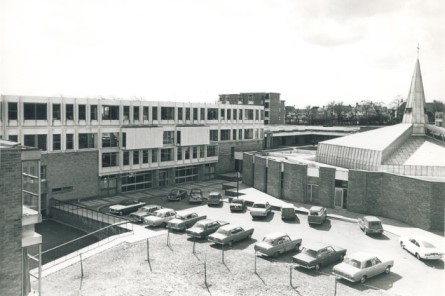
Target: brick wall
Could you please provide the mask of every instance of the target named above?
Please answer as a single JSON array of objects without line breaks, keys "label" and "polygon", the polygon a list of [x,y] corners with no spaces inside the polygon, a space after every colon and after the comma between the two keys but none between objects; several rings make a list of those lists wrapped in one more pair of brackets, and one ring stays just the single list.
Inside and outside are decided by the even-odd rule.
[{"label": "brick wall", "polygon": [[22,289],[22,249],[21,245],[22,229],[22,224],[21,177],[21,152],[18,150],[0,149],[0,244],[0,295],[21,295]]},{"label": "brick wall", "polygon": [[242,182],[247,185],[249,186],[253,186],[254,178],[253,172],[254,170],[253,155],[251,154],[243,153],[243,163],[242,178]]},{"label": "brick wall", "polygon": [[223,142],[219,142],[218,147],[219,151],[218,162],[216,165],[216,173],[219,174],[235,171],[235,159],[231,152],[231,148],[233,147],[235,152],[259,151],[263,149],[263,140],[253,140],[251,141],[237,141]]},{"label": "brick wall", "polygon": [[438,183],[433,183],[432,192],[431,215],[431,229],[444,230],[445,220],[444,221],[445,191],[445,182],[440,183],[436,182]]},{"label": "brick wall", "polygon": [[[48,199],[52,197],[63,200],[82,198],[99,195],[98,168],[98,151],[81,151],[74,153],[60,153],[42,154],[41,161],[41,165],[47,165],[47,180],[48,192],[47,197]],[[57,188],[68,187],[73,186],[73,191],[64,193],[53,193],[52,189]]]},{"label": "brick wall", "polygon": [[266,192],[267,188],[267,173],[266,162],[266,158],[264,157],[255,156],[255,160],[254,179],[254,188],[264,192]]},{"label": "brick wall", "polygon": [[280,162],[269,159],[268,161],[267,180],[267,193],[273,196],[278,198],[282,198],[281,193],[281,170],[282,162]]},{"label": "brick wall", "polygon": [[292,200],[298,202],[305,202],[306,197],[307,177],[307,165],[303,165],[292,163],[285,162],[284,165],[283,186],[283,190],[282,195],[284,199]]},{"label": "brick wall", "polygon": [[319,169],[319,201],[322,206],[333,208],[334,206],[335,183],[335,168],[321,167]]}]

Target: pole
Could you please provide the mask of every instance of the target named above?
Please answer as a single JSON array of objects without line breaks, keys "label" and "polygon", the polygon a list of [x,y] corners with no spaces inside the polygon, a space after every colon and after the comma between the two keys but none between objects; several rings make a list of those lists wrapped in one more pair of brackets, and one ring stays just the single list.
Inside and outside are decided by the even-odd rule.
[{"label": "pole", "polygon": [[149,240],[147,237],[147,261],[150,262],[149,253]]},{"label": "pole", "polygon": [[206,264],[206,256],[205,254],[204,269],[204,281],[206,288],[207,286],[207,279]]},{"label": "pole", "polygon": [[196,239],[194,236],[193,241],[193,249],[192,253],[195,254],[195,247]]},{"label": "pole", "polygon": [[239,178],[240,174],[238,170],[236,173],[237,183],[237,194],[236,198],[239,198]]},{"label": "pole", "polygon": [[335,281],[334,288],[334,296],[336,296],[337,292],[337,277],[334,277],[334,283]]},{"label": "pole", "polygon": [[224,243],[222,246],[222,262],[224,265]]},{"label": "pole", "polygon": [[254,251],[254,272],[257,273],[257,260],[256,251]]},{"label": "pole", "polygon": [[169,240],[170,232],[170,228],[168,228],[167,242],[167,246],[169,246]]},{"label": "pole", "polygon": [[292,278],[292,268],[293,270],[292,266],[289,267],[290,271],[290,286],[293,287]]},{"label": "pole", "polygon": [[83,270],[82,253],[81,255],[81,253],[79,254],[80,258],[81,272],[81,277],[82,279],[84,275]]}]

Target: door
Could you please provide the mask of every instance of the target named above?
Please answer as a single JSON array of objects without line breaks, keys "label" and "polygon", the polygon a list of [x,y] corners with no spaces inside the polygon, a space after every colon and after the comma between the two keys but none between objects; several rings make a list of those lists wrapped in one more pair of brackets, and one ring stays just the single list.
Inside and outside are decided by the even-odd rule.
[{"label": "door", "polygon": [[338,208],[343,208],[343,188],[335,188],[334,204],[334,208],[340,209]]}]

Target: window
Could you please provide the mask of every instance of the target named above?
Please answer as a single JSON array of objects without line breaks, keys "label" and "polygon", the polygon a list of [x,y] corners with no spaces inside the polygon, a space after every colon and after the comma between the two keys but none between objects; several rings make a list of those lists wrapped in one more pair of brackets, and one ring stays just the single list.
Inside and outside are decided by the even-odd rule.
[{"label": "window", "polygon": [[205,119],[205,108],[200,108],[200,120],[204,121]]},{"label": "window", "polygon": [[169,178],[168,169],[163,169],[165,170],[159,170],[159,186],[165,186],[169,184]]},{"label": "window", "polygon": [[47,104],[35,103],[24,103],[24,119],[27,120],[47,120]]},{"label": "window", "polygon": [[142,153],[142,163],[145,164],[149,163],[149,151],[147,150],[143,150]]},{"label": "window", "polygon": [[238,115],[239,113],[239,120],[242,120],[243,118],[243,114],[242,110],[239,110]]},{"label": "window", "polygon": [[193,159],[197,159],[198,157],[198,148],[199,147],[195,146],[191,148],[193,149],[192,151],[192,155]]},{"label": "window", "polygon": [[86,105],[82,104],[83,105],[78,105],[78,120],[86,120]]},{"label": "window", "polygon": [[218,118],[218,109],[214,108],[209,108],[207,111],[207,120],[217,120]]},{"label": "window", "polygon": [[186,108],[186,113],[185,118],[186,120],[190,120],[190,108]]},{"label": "window", "polygon": [[133,164],[135,165],[139,164],[139,151],[133,151]]},{"label": "window", "polygon": [[18,135],[9,135],[8,137],[9,141],[18,142]]},{"label": "window", "polygon": [[183,109],[184,108],[180,107],[178,109],[178,120],[183,120]]},{"label": "window", "polygon": [[24,145],[26,146],[35,147],[42,150],[42,151],[46,151],[47,149],[47,135],[25,135],[24,138]]},{"label": "window", "polygon": [[259,110],[255,110],[255,120],[259,120]]},{"label": "window", "polygon": [[126,134],[124,131],[122,134],[122,147],[126,147]]},{"label": "window", "polygon": [[210,141],[218,141],[218,130],[210,130],[210,134],[209,132],[210,137]]},{"label": "window", "polygon": [[238,104],[242,104],[243,103],[243,99],[242,96],[238,96]]},{"label": "window", "polygon": [[175,119],[174,108],[175,107],[161,107],[161,120],[173,120]]},{"label": "window", "polygon": [[176,135],[177,135],[176,139],[176,143],[177,145],[181,145],[181,131],[177,131]]},{"label": "window", "polygon": [[66,134],[66,150],[70,150],[74,149],[74,143],[73,134]]},{"label": "window", "polygon": [[200,156],[198,157],[203,158],[205,157],[205,146],[200,146],[199,152],[200,154]]},{"label": "window", "polygon": [[139,106],[134,106],[133,109],[133,120],[139,120],[139,108],[140,110]]},{"label": "window", "polygon": [[74,105],[72,104],[66,104],[65,106],[66,120],[74,120]]},{"label": "window", "polygon": [[185,154],[184,152],[184,159],[189,160],[190,158],[190,147],[185,147],[184,150]]},{"label": "window", "polygon": [[254,118],[254,113],[252,109],[246,109],[245,112],[245,119],[248,120],[253,120]]},{"label": "window", "polygon": [[123,165],[125,166],[130,164],[129,155],[129,151],[124,151],[123,154]]},{"label": "window", "polygon": [[224,120],[225,118],[225,109],[220,109],[220,116],[221,120]]},{"label": "window", "polygon": [[198,108],[193,108],[193,120],[198,120]]},{"label": "window", "polygon": [[242,134],[242,129],[239,129],[239,131],[238,140],[242,140],[243,139]]},{"label": "window", "polygon": [[42,180],[46,180],[47,178],[47,166],[45,165],[41,165],[40,168],[40,179]]},{"label": "window", "polygon": [[61,135],[59,134],[53,134],[53,151],[56,151],[61,150]]},{"label": "window", "polygon": [[318,185],[314,184],[308,184],[307,187],[307,198],[309,201],[310,202],[315,202],[315,204],[318,200]]},{"label": "window", "polygon": [[260,110],[260,114],[261,118],[259,119],[264,120],[264,110]]},{"label": "window", "polygon": [[181,147],[177,147],[177,160],[182,160],[182,149]]},{"label": "window", "polygon": [[253,139],[253,129],[244,129],[244,139]]},{"label": "window", "polygon": [[174,131],[164,131],[163,134],[163,144],[174,144]]},{"label": "window", "polygon": [[115,106],[103,105],[102,108],[102,120],[119,120],[119,106]]},{"label": "window", "polygon": [[130,107],[128,106],[123,106],[123,119],[125,120],[129,120],[130,118]]},{"label": "window", "polygon": [[52,107],[52,119],[55,120],[61,120],[61,105],[59,104],[53,104]]},{"label": "window", "polygon": [[227,120],[231,120],[231,116],[232,112],[231,109],[228,109],[227,112]]},{"label": "window", "polygon": [[216,146],[212,145],[208,146],[207,147],[207,157],[212,157],[217,156],[217,151]]},{"label": "window", "polygon": [[92,133],[79,133],[79,140],[78,145],[79,143],[79,149],[87,149],[96,148],[96,134]]},{"label": "window", "polygon": [[153,120],[158,120],[158,107],[152,107],[152,114]]},{"label": "window", "polygon": [[114,152],[110,153],[102,153],[102,167],[114,167],[119,165],[119,160],[118,162],[119,157],[119,153],[117,152]]},{"label": "window", "polygon": [[13,102],[8,102],[8,120],[17,120],[18,118],[17,103]]},{"label": "window", "polygon": [[137,190],[152,188],[152,172],[148,171],[149,172],[142,172],[127,174],[123,174],[121,178],[122,187],[121,188],[122,192],[125,192]]},{"label": "window", "polygon": [[98,115],[97,113],[98,109],[97,105],[90,105],[90,120],[96,120],[98,119]]},{"label": "window", "polygon": [[173,149],[169,148],[167,149],[161,149],[161,162],[172,161],[173,159]]},{"label": "window", "polygon": [[231,147],[231,152],[230,156],[231,154],[231,159],[234,159],[235,153],[235,147]]},{"label": "window", "polygon": [[233,140],[236,140],[236,136],[237,132],[235,128],[234,130],[233,128],[232,133]]},{"label": "window", "polygon": [[144,106],[143,109],[143,120],[149,120],[149,108],[148,106]]},{"label": "window", "polygon": [[237,109],[233,109],[233,119],[236,120],[237,118]]},{"label": "window", "polygon": [[119,133],[102,133],[102,148],[109,147],[119,147]]},{"label": "window", "polygon": [[221,141],[226,141],[230,140],[230,129],[224,129],[226,130],[221,130]]},{"label": "window", "polygon": [[175,169],[175,183],[178,184],[188,182],[197,181],[198,179],[198,167],[196,166],[188,166],[184,167],[180,167]]},{"label": "window", "polygon": [[249,104],[253,104],[253,96],[254,95],[250,94],[248,96],[248,102]]},{"label": "window", "polygon": [[153,149],[152,152],[152,163],[157,163],[158,161],[158,149]]}]

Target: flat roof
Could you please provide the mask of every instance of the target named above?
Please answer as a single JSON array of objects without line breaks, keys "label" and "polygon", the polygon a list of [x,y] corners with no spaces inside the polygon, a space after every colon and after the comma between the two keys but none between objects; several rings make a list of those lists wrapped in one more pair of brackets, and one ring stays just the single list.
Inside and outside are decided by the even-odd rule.
[{"label": "flat roof", "polygon": [[431,142],[425,141],[406,161],[403,165],[410,165],[433,166],[445,166],[445,148],[439,145],[435,144]]}]

